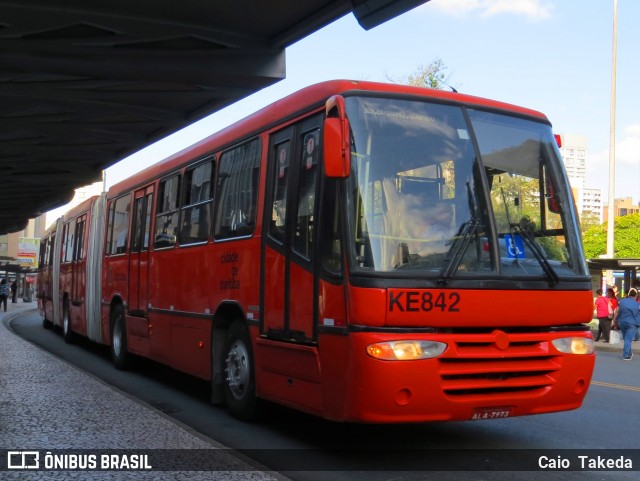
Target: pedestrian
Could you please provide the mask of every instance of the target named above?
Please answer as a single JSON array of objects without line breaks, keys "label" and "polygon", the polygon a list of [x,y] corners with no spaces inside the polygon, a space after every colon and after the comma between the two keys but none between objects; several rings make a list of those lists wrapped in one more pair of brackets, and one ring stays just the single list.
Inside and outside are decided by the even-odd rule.
[{"label": "pedestrian", "polygon": [[616,319],[624,341],[623,356],[623,360],[631,360],[633,355],[632,348],[632,343],[635,336],[636,332],[640,326],[640,305],[637,301],[637,291],[634,289],[630,289],[627,297],[619,301]]},{"label": "pedestrian", "polygon": [[610,303],[614,315],[612,318],[609,314],[608,318],[612,319],[611,325],[611,329],[618,329],[617,324],[615,321],[615,316],[619,301],[616,295],[616,288],[615,286],[612,288],[607,288],[606,296]]},{"label": "pedestrian", "polygon": [[604,296],[601,289],[596,290],[597,297],[595,303],[596,316],[598,319],[598,332],[595,341],[598,342],[602,338],[603,342],[609,342],[609,337],[613,316],[614,318],[614,311],[609,298]]},{"label": "pedestrian", "polygon": [[8,311],[7,310],[7,300],[10,295],[11,291],[6,279],[3,278],[0,282],[0,307],[4,306],[4,312]]},{"label": "pedestrian", "polygon": [[614,296],[617,299],[615,300],[619,300],[620,296],[619,297],[618,287],[615,285],[613,285],[611,289],[613,290]]},{"label": "pedestrian", "polygon": [[[640,292],[640,279],[635,279],[632,284],[637,293]],[[633,340],[634,341],[640,341],[640,329],[638,329]],[[637,300],[640,304],[640,295],[637,295],[636,301]]]},{"label": "pedestrian", "polygon": [[15,280],[14,280],[11,285],[10,287],[12,299],[12,303],[17,303],[17,284]]}]

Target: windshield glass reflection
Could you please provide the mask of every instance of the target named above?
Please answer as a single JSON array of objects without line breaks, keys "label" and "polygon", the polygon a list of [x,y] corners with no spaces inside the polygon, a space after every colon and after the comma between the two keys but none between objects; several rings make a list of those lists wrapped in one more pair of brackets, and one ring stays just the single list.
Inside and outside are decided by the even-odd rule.
[{"label": "windshield glass reflection", "polygon": [[[469,110],[472,128],[468,126],[463,109],[457,106],[393,99],[348,97],[346,101],[352,136],[352,170],[349,206],[354,269],[374,272],[413,271],[438,278],[443,283],[453,276],[477,273],[494,273],[543,276],[554,284],[560,276],[582,274],[577,233],[568,234],[564,227],[569,221],[566,206],[572,207],[568,196],[560,194],[558,187],[559,163],[549,125],[483,111]],[[474,147],[472,135],[478,136],[479,156]]]}]

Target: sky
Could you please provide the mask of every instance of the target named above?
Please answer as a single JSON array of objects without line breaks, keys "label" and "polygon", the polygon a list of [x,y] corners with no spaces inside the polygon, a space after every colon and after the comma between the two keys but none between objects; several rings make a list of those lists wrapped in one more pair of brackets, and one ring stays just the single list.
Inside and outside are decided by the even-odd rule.
[{"label": "sky", "polygon": [[[215,132],[290,93],[317,82],[336,78],[389,82],[398,81],[438,58],[442,60],[451,76],[449,83],[460,92],[515,104],[541,111],[549,117],[556,134],[575,134],[587,137],[587,187],[602,188],[604,199],[608,199],[610,145],[614,0],[432,0],[369,31],[363,30],[351,13],[287,48],[286,55],[286,79],[190,126],[117,163],[106,171],[106,182],[109,186]],[[617,34],[615,144],[615,197],[632,197],[635,204],[640,200],[640,97],[634,87],[640,80],[640,30],[636,27],[640,16],[640,2],[636,0],[617,0]]]}]

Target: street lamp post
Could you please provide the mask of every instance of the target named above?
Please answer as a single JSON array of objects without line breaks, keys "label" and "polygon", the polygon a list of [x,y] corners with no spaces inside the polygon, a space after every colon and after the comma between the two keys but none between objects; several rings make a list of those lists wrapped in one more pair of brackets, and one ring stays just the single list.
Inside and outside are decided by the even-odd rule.
[{"label": "street lamp post", "polygon": [[613,11],[613,37],[611,77],[611,94],[610,117],[610,138],[609,161],[609,181],[608,204],[607,241],[607,258],[614,258],[614,220],[615,211],[614,207],[615,197],[615,120],[616,98],[616,72],[617,32],[617,0],[614,0]]}]

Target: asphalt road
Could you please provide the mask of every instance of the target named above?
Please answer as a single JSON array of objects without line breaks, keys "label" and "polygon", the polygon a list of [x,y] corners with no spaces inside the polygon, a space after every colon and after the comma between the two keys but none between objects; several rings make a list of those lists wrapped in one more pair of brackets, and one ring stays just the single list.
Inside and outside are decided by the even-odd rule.
[{"label": "asphalt road", "polygon": [[[592,386],[581,409],[569,412],[487,421],[436,423],[412,425],[358,425],[333,423],[277,406],[267,404],[260,422],[250,424],[234,420],[225,409],[208,404],[208,387],[206,383],[151,362],[141,360],[133,371],[121,372],[112,367],[107,348],[82,340],[71,345],[65,344],[59,332],[43,329],[38,313],[27,313],[11,322],[11,326],[19,335],[101,380],[162,411],[203,434],[227,446],[237,449],[293,479],[306,481],[379,480],[565,480],[636,480],[640,469],[640,358],[624,363],[617,352],[599,352]],[[581,468],[578,456],[591,456],[595,453],[607,458],[633,457],[633,471]],[[539,469],[532,460],[539,460],[541,455],[549,456],[549,464],[564,462],[565,457],[580,471],[551,468]],[[510,471],[496,471],[494,460],[501,466],[510,465]]]}]

